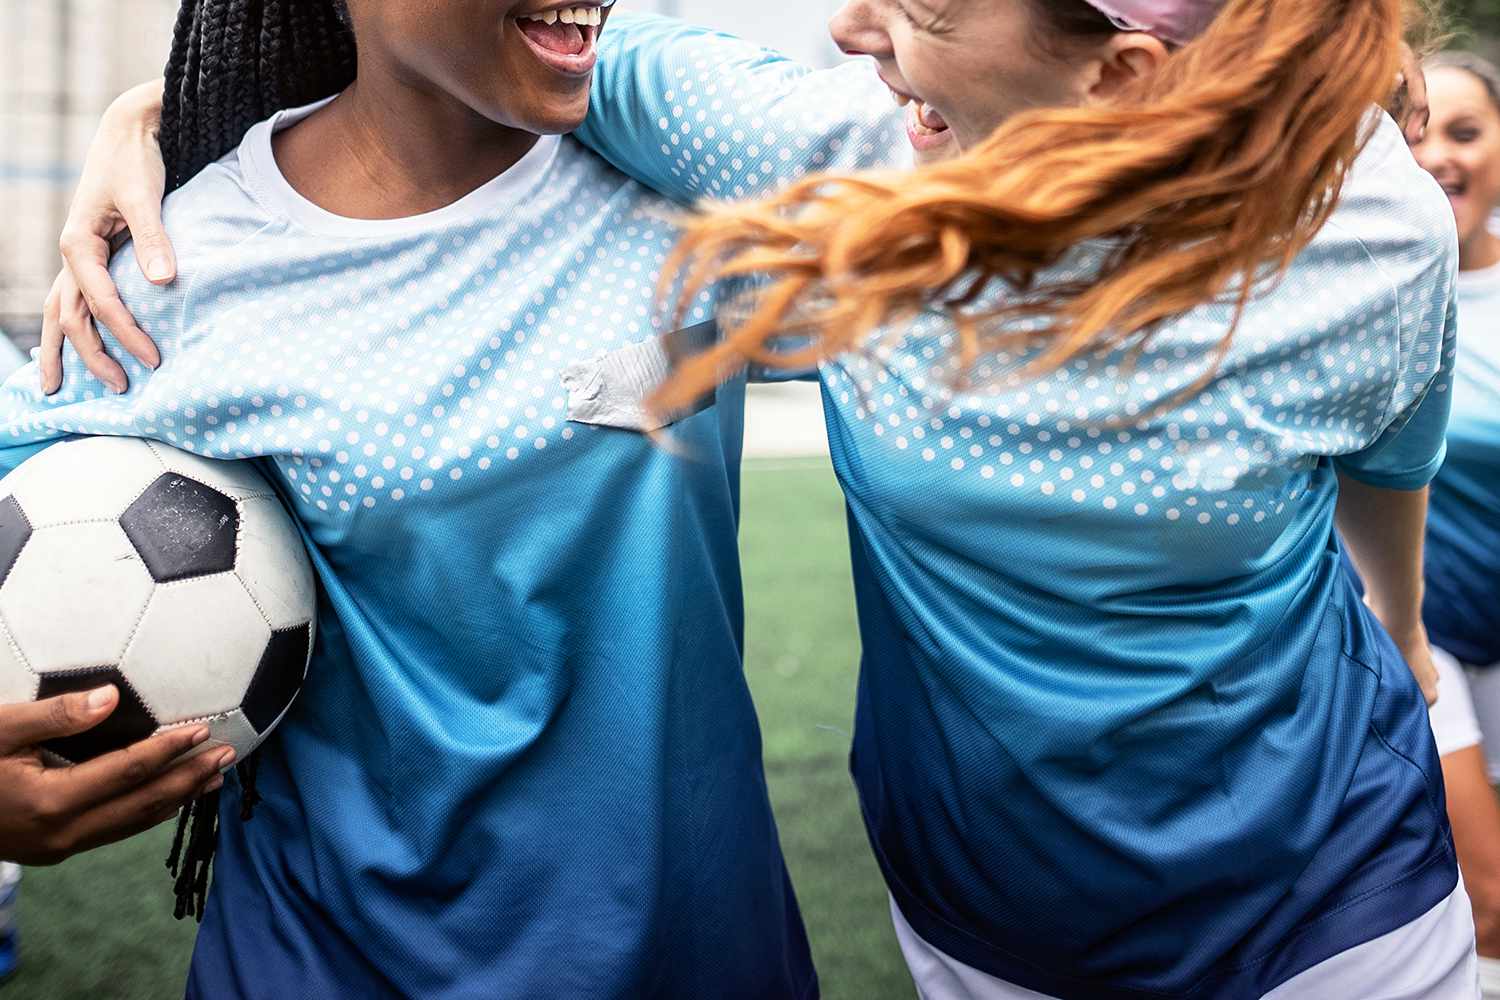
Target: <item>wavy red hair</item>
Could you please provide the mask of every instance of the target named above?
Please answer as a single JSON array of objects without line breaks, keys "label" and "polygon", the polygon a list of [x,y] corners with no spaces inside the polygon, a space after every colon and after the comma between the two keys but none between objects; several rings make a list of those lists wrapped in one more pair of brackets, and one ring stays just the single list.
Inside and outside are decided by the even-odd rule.
[{"label": "wavy red hair", "polygon": [[[1243,306],[1263,279],[1280,275],[1327,221],[1365,136],[1373,108],[1393,97],[1408,12],[1400,0],[1230,0],[1203,36],[1172,54],[1159,71],[1103,105],[1030,111],[1005,122],[989,140],[956,160],[914,172],[812,177],[760,202],[711,206],[688,223],[663,280],[662,292],[684,302],[712,280],[755,275],[761,288],[715,350],[684,361],[653,402],[665,410],[679,409],[745,363],[795,367],[864,347],[871,333],[933,308],[946,312],[958,332],[959,371],[967,372],[982,351],[1022,339],[1041,348],[1027,372],[1040,375],[1088,352],[1141,344],[1165,321],[1227,295]],[[1046,274],[1074,248],[1093,242],[1109,250],[1087,281],[1054,282]],[[811,338],[797,351],[777,350],[789,334]],[[1234,332],[1231,324],[1204,379],[1210,379]],[[998,281],[1016,294],[984,295]]]}]

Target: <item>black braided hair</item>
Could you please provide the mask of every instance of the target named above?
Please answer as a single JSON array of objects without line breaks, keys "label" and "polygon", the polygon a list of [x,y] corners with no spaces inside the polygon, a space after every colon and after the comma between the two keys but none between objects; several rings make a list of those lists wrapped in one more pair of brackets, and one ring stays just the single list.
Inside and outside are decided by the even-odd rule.
[{"label": "black braided hair", "polygon": [[[198,797],[181,808],[165,865],[174,879],[174,916],[179,920],[191,916],[200,923],[203,919],[209,881],[217,846],[221,792],[215,791]],[[258,749],[235,767],[241,794],[239,818],[241,822],[249,821],[261,799],[256,785],[260,759]]]},{"label": "black braided hair", "polygon": [[342,0],[184,0],[178,14],[166,75],[160,143],[166,169],[168,192],[175,189],[236,146],[251,126],[281,109],[303,105],[342,91],[355,78],[355,45]]},{"label": "black braided hair", "polygon": [[[167,69],[159,141],[166,169],[167,191],[175,190],[239,143],[250,127],[281,109],[303,105],[340,92],[355,79],[356,49],[343,0],[183,0],[175,25]],[[175,916],[202,918],[217,839],[219,792],[210,793],[183,807],[166,865],[175,877]],[[260,798],[256,789],[257,755],[252,754],[236,768],[241,794],[241,820],[248,820]]]}]

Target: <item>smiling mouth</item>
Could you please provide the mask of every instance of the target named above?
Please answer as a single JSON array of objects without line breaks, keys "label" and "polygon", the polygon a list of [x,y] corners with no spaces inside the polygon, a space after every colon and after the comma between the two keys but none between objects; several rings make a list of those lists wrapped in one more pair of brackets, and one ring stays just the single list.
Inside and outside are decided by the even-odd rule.
[{"label": "smiling mouth", "polygon": [[920,148],[928,146],[950,131],[950,127],[942,115],[932,108],[923,100],[901,91],[886,83],[897,106],[906,110],[907,131],[914,144]]},{"label": "smiling mouth", "polygon": [[516,16],[515,20],[521,34],[539,61],[555,71],[568,76],[586,76],[592,71],[597,61],[596,43],[607,4],[574,4]]}]

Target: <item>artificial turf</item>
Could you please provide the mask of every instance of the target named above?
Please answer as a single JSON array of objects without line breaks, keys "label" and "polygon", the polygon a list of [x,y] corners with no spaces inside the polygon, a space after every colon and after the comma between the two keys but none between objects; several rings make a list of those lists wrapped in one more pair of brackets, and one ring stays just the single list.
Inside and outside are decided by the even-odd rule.
[{"label": "artificial turf", "polygon": [[[744,478],[743,550],[747,608],[747,667],[763,726],[766,765],[782,838],[809,930],[825,996],[833,1000],[880,1000],[911,997],[914,992],[899,956],[889,922],[887,897],[864,837],[846,768],[858,655],[842,503],[826,461],[746,463]],[[27,872],[21,897],[22,969],[0,989],[5,1000],[159,1000],[180,995],[193,936],[192,925],[172,921],[169,880],[162,866],[169,837],[163,829],[54,868]]]}]

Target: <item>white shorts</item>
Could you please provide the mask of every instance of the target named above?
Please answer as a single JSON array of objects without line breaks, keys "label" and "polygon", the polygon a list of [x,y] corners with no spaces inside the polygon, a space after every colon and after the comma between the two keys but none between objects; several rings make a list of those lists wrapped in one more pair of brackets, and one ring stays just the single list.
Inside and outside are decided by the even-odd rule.
[{"label": "white shorts", "polygon": [[[1365,1000],[1480,1000],[1479,973],[1470,900],[1461,881],[1452,894],[1430,911],[1403,927],[1325,960],[1272,990],[1261,1000],[1328,1000],[1342,998]],[[960,962],[935,949],[914,932],[892,898],[891,908],[897,936],[921,1000],[1056,1000],[1046,995],[1016,986]]]},{"label": "white shorts", "polygon": [[1467,668],[1444,650],[1433,648],[1433,654],[1439,675],[1439,699],[1429,713],[1439,753],[1444,756],[1483,742],[1492,781],[1500,783],[1500,665],[1484,669]]}]

